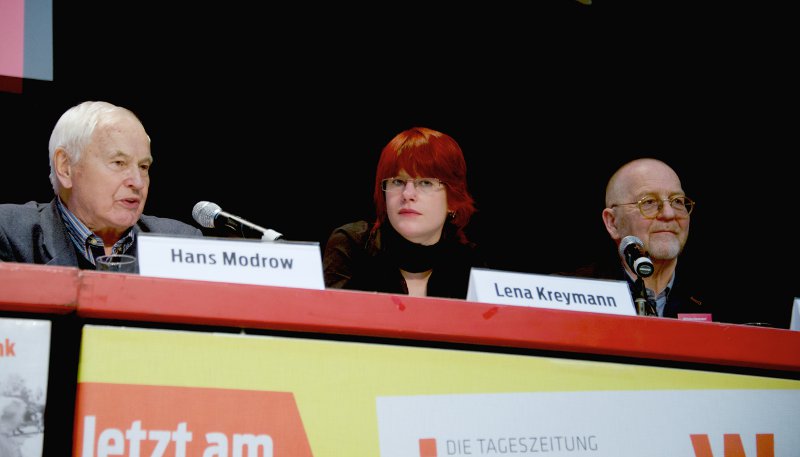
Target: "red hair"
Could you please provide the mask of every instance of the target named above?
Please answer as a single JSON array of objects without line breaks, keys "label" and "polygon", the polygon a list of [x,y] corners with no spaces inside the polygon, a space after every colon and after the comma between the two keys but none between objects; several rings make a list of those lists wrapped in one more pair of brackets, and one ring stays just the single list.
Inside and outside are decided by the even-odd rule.
[{"label": "red hair", "polygon": [[377,229],[387,218],[386,200],[381,185],[382,179],[396,177],[402,168],[412,177],[436,177],[446,185],[448,208],[454,215],[449,221],[457,227],[457,236],[461,242],[466,242],[467,238],[463,231],[475,211],[474,200],[467,190],[466,177],[466,163],[461,148],[455,140],[446,134],[425,127],[415,127],[397,134],[383,149],[377,167],[375,180],[374,197],[377,218],[373,230]]}]

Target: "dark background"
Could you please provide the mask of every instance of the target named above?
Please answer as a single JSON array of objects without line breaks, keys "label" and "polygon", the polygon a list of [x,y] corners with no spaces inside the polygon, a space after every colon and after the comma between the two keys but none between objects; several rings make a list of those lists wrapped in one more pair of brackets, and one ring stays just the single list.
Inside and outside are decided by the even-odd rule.
[{"label": "dark background", "polygon": [[51,200],[47,146],[52,128],[63,111],[84,100],[105,100],[134,110],[150,133],[155,161],[146,213],[193,222],[190,211],[198,200],[211,200],[228,212],[283,233],[287,239],[324,242],[333,228],[356,219],[371,219],[374,172],[381,149],[396,133],[413,126],[426,126],[448,133],[460,143],[468,161],[468,181],[479,210],[470,227],[471,237],[489,251],[497,268],[536,273],[563,271],[588,262],[614,248],[601,221],[605,182],[615,169],[628,160],[645,155],[664,159],[678,171],[687,194],[698,202],[686,251],[735,320],[787,327],[793,297],[799,296],[796,238],[797,83],[795,33],[783,21],[788,13],[766,7],[719,5],[701,7],[597,1],[588,6],[572,0],[548,0],[521,5],[438,5],[403,3],[368,6],[332,5],[213,5],[152,3],[70,2],[54,0],[54,81],[25,80],[21,94],[0,93],[0,115],[5,149],[0,201],[16,203]]}]

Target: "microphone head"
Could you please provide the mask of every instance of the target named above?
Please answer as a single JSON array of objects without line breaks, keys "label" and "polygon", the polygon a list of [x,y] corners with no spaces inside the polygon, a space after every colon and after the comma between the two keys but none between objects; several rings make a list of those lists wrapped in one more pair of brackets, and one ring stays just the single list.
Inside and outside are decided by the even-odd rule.
[{"label": "microphone head", "polygon": [[654,266],[651,260],[647,257],[640,257],[634,261],[633,268],[634,272],[639,276],[643,278],[646,278],[650,276],[654,273]]},{"label": "microphone head", "polygon": [[220,206],[214,203],[206,201],[199,201],[194,207],[192,211],[192,217],[197,223],[203,227],[210,228],[214,228],[214,221],[217,215],[222,211]]},{"label": "microphone head", "polygon": [[644,247],[643,243],[637,236],[630,235],[623,238],[620,243],[619,248],[619,254],[623,256],[625,255],[625,251],[630,245],[634,244],[638,246],[643,249]]}]

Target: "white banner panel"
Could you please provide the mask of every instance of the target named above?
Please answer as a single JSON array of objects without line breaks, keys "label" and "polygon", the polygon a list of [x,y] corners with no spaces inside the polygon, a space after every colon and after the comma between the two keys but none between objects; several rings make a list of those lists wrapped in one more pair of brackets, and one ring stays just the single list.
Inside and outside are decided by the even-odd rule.
[{"label": "white banner panel", "polygon": [[543,275],[476,268],[472,268],[469,283],[467,300],[486,303],[601,313],[636,316],[635,309],[627,282],[552,275]]},{"label": "white banner panel", "polygon": [[757,457],[796,456],[800,447],[800,390],[667,390],[663,391],[611,391],[408,396],[378,397],[377,406],[381,457],[440,457],[519,456],[525,455],[615,457],[667,456],[700,457],[739,455]]},{"label": "white banner panel", "polygon": [[317,289],[324,289],[324,283],[319,244],[315,242],[271,241],[201,237],[179,237],[139,233],[137,237],[137,254],[140,275],[169,278],[198,280]]},{"label": "white banner panel", "polygon": [[51,327],[51,322],[47,320],[7,318],[0,318],[0,456],[38,457],[42,455],[44,438],[44,424],[48,385]]}]

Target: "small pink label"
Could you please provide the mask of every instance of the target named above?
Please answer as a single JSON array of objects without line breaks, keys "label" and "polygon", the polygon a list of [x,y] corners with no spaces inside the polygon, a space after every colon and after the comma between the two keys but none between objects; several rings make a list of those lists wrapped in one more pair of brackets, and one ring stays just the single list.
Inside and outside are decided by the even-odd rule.
[{"label": "small pink label", "polygon": [[712,322],[712,315],[709,313],[678,313],[678,320],[693,321],[699,321]]}]

